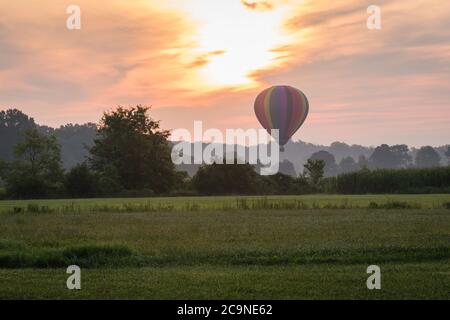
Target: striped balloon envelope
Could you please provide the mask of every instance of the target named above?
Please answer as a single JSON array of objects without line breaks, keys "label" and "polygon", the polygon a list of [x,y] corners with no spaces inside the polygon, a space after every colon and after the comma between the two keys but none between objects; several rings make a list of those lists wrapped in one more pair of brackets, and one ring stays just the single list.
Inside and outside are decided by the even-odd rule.
[{"label": "striped balloon envelope", "polygon": [[279,129],[279,143],[283,152],[283,147],[304,123],[308,115],[309,109],[309,103],[307,98],[303,92],[291,86],[274,86],[261,92],[256,98],[254,106],[256,116],[263,127],[271,134],[272,129]]}]

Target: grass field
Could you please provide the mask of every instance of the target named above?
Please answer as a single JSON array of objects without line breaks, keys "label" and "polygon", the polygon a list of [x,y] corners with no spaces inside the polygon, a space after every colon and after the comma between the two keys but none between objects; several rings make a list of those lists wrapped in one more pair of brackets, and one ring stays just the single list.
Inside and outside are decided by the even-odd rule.
[{"label": "grass field", "polygon": [[[390,195],[386,196],[346,196],[242,197],[64,200],[26,201],[0,201],[0,299],[31,298],[97,299],[101,298],[144,299],[414,299],[450,299],[450,195]],[[69,291],[66,287],[66,266],[77,263],[82,269],[82,291]],[[367,267],[373,264],[380,265],[382,272],[382,290],[372,292],[366,288]]]}]

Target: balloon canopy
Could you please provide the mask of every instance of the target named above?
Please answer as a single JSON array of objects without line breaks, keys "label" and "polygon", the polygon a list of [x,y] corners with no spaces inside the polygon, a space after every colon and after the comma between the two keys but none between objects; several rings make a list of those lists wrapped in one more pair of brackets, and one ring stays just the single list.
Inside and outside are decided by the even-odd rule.
[{"label": "balloon canopy", "polygon": [[298,130],[302,126],[306,119],[309,111],[309,103],[304,93],[296,88],[289,86],[273,86],[260,93],[256,98],[254,107],[256,116],[263,127],[271,134],[272,129],[279,129],[279,143],[282,148],[289,140]]}]

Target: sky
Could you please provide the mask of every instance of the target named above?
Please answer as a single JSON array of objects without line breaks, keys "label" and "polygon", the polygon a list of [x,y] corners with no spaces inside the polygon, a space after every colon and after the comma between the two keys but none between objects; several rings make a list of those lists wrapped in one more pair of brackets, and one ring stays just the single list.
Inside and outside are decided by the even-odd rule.
[{"label": "sky", "polygon": [[[193,120],[202,120],[204,128],[260,128],[253,110],[254,99],[259,92],[273,85],[282,84],[294,86],[305,93],[310,103],[310,115],[293,139],[322,144],[341,141],[351,144],[373,145],[405,143],[411,146],[450,144],[450,2],[446,0],[343,0],[339,1],[311,0],[168,0],[164,1],[150,0],[0,0],[0,109],[17,108],[34,117],[38,123],[56,126],[68,123],[98,122],[102,114],[118,105],[126,106],[140,104],[152,106],[151,116],[160,120],[164,129],[193,128]],[[81,30],[69,30],[66,26],[68,5],[78,5],[81,10]],[[372,4],[381,8],[381,30],[369,30],[366,23],[369,16],[367,9]]]}]

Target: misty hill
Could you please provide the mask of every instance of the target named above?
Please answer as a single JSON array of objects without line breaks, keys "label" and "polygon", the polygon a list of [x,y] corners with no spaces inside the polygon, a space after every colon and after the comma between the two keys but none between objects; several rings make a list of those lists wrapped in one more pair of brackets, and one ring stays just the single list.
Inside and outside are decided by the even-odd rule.
[{"label": "misty hill", "polygon": [[[338,174],[350,172],[359,170],[365,167],[372,169],[382,168],[385,169],[392,169],[416,167],[431,167],[443,165],[447,165],[449,156],[449,146],[444,146],[436,148],[429,147],[425,147],[418,149],[414,148],[410,149],[407,145],[397,145],[389,146],[384,144],[375,148],[358,145],[350,145],[340,142],[334,142],[330,146],[318,145],[298,141],[296,142],[289,142],[285,147],[285,151],[280,154],[280,172],[289,175],[296,176],[303,172],[303,166],[310,158],[318,160],[322,160],[326,163],[325,170],[325,176],[335,176]],[[192,164],[183,164],[178,166],[179,170],[186,171],[191,177],[195,174],[200,165],[194,163],[192,156],[196,147],[202,150],[206,148],[207,144],[198,142],[194,143],[188,143],[186,148],[184,148]],[[221,144],[214,144],[215,148],[220,148],[223,150],[224,158],[234,158],[234,154],[225,152],[229,146]],[[245,147],[245,159],[249,159],[249,155],[252,149],[256,149],[261,146]],[[233,150],[232,146],[229,150]]]}]

